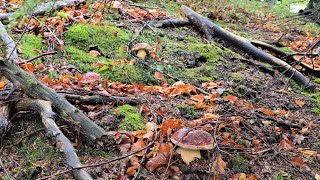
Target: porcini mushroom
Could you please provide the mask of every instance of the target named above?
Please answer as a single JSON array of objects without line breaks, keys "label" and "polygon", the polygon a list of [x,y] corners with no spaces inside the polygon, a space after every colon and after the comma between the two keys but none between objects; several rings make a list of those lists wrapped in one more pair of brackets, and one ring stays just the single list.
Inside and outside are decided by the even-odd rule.
[{"label": "porcini mushroom", "polygon": [[82,84],[90,84],[90,85],[96,82],[101,80],[100,75],[96,73],[92,72],[88,72],[81,76],[80,80],[79,78],[78,86],[80,86],[81,88]]},{"label": "porcini mushroom", "polygon": [[119,1],[113,1],[110,8],[110,12],[114,13],[115,14],[119,14],[119,10],[122,6],[121,2]]},{"label": "porcini mushroom", "polygon": [[172,143],[180,147],[175,151],[180,154],[182,159],[184,160],[184,162],[188,164],[196,158],[194,157],[201,158],[200,150],[209,150],[214,148],[214,140],[212,136],[208,132],[201,130],[195,130],[184,128],[181,129],[175,132],[171,138]]},{"label": "porcini mushroom", "polygon": [[142,59],[145,59],[148,51],[151,51],[152,49],[150,45],[146,43],[139,43],[135,45],[134,45],[132,49],[131,50],[136,56]]}]

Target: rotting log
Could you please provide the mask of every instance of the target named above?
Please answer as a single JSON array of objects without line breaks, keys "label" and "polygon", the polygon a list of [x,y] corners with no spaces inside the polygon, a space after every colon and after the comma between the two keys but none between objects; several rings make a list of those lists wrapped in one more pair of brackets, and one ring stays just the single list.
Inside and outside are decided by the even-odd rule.
[{"label": "rotting log", "polygon": [[[55,143],[61,152],[63,152],[68,165],[73,169],[79,167],[83,166],[81,163],[71,142],[61,131],[58,127],[54,120],[55,114],[52,110],[51,103],[52,102],[42,100],[30,99],[22,99],[16,103],[16,108],[21,111],[28,110],[32,110],[37,112],[40,114],[42,122],[46,129],[48,137],[54,139],[56,143]],[[74,177],[78,180],[89,180],[93,179],[90,174],[89,174],[83,169],[77,169],[73,170],[73,172]]]},{"label": "rotting log", "polygon": [[273,65],[277,69],[288,77],[291,78],[300,85],[307,88],[312,91],[315,91],[315,85],[307,78],[301,73],[287,63],[263,51],[255,46],[247,39],[234,34],[218,26],[208,19],[202,16],[195,12],[191,9],[185,6],[182,6],[182,9],[188,19],[199,29],[205,34],[206,38],[211,39],[216,36],[225,40],[232,45],[249,54],[260,61]]},{"label": "rotting log", "polygon": [[107,103],[111,102],[117,104],[129,104],[135,106],[142,102],[142,100],[138,98],[132,98],[116,96],[102,96],[98,95],[88,96],[79,95],[71,94],[62,94],[61,92],[61,95],[65,97],[68,100],[75,100],[85,104],[100,104]]},{"label": "rotting log", "polygon": [[[18,88],[21,88],[29,97],[41,99],[46,100],[51,102],[57,111],[60,116],[64,118],[70,118],[81,125],[88,142],[92,142],[96,139],[102,138],[102,136],[107,136],[107,133],[100,127],[88,118],[86,115],[71,104],[63,97],[61,96],[52,89],[46,86],[38,80],[32,75],[25,71],[20,68],[17,63],[17,59],[12,59],[11,55],[7,54],[7,59],[0,58],[0,73],[2,74]],[[6,44],[7,52],[8,53],[15,52],[12,54],[16,53],[16,47],[15,43],[11,40],[10,45]],[[10,37],[7,33],[1,34],[0,38],[4,41]],[[2,23],[0,21],[0,32],[6,32],[6,31]]]},{"label": "rotting log", "polygon": [[[64,8],[62,7],[75,5],[86,2],[84,1],[86,0],[65,0],[61,1],[53,1],[46,3],[42,5],[39,5],[31,15],[36,16],[40,15],[44,15],[49,9],[56,10],[58,10]],[[12,13],[0,13],[0,20],[9,20],[10,18],[14,13],[14,12]]]}]

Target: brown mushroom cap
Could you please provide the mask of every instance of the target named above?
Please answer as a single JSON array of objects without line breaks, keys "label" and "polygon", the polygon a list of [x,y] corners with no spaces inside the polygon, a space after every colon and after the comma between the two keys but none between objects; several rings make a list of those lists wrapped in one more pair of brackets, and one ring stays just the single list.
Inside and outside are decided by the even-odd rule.
[{"label": "brown mushroom cap", "polygon": [[214,148],[214,140],[211,134],[205,131],[201,130],[192,130],[185,128],[181,128],[183,129],[180,129],[173,134],[171,138],[172,143],[176,144],[176,145],[181,147],[185,149],[198,150],[209,150]]},{"label": "brown mushroom cap", "polygon": [[143,50],[148,51],[152,50],[152,48],[149,44],[145,43],[139,43],[135,45],[134,45],[132,49],[130,50],[132,51],[136,51]]},{"label": "brown mushroom cap", "polygon": [[96,73],[92,72],[88,72],[86,73],[80,78],[80,82],[85,84],[90,83],[101,80],[100,75]]}]

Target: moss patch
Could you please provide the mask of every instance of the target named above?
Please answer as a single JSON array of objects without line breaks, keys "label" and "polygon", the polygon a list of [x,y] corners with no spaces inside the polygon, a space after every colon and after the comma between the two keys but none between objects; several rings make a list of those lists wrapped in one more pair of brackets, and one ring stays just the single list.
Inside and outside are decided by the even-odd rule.
[{"label": "moss patch", "polygon": [[246,165],[247,159],[245,157],[238,155],[236,155],[231,161],[231,165],[232,169],[236,172],[245,172],[250,168]]},{"label": "moss patch", "polygon": [[46,51],[47,47],[46,45],[42,44],[42,37],[40,36],[36,36],[32,34],[25,34],[22,39],[21,41],[22,49],[22,58],[27,59],[34,57],[40,54],[39,51]]},{"label": "moss patch", "polygon": [[125,104],[127,105],[120,106],[115,109],[114,112],[117,115],[123,117],[123,121],[119,126],[119,130],[133,131],[138,130],[144,129],[145,125],[142,117],[140,113],[132,106]]}]

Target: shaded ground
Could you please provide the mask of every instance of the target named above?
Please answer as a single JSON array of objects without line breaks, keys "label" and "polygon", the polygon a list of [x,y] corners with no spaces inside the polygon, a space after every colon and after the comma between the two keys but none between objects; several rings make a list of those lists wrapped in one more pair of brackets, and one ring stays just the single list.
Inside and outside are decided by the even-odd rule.
[{"label": "shaded ground", "polygon": [[[34,62],[35,66],[43,63],[45,68],[36,68],[33,74],[40,79],[48,77],[58,83],[44,82],[59,92],[66,92],[84,95],[98,93],[142,98],[144,102],[136,107],[121,106],[117,107],[113,103],[101,105],[76,105],[82,110],[86,112],[91,119],[106,129],[133,138],[129,143],[118,137],[118,143],[105,150],[98,143],[90,148],[81,143],[81,134],[75,125],[66,126],[63,119],[58,119],[64,133],[72,140],[79,151],[78,155],[85,164],[95,163],[125,154],[139,138],[136,130],[141,130],[141,123],[153,122],[163,126],[163,122],[179,119],[185,124],[203,117],[206,113],[220,115],[218,126],[208,124],[199,128],[209,131],[216,138],[217,148],[212,151],[201,151],[202,157],[187,166],[177,154],[173,155],[174,160],[167,172],[165,164],[152,171],[145,166],[152,156],[141,162],[141,169],[138,175],[142,179],[178,178],[185,179],[206,179],[217,176],[218,170],[213,167],[218,154],[222,154],[223,161],[227,163],[225,172],[220,174],[221,179],[235,178],[242,173],[257,179],[313,179],[320,168],[319,159],[320,152],[318,106],[317,95],[302,91],[297,85],[278,73],[274,76],[261,72],[258,68],[239,61],[240,57],[249,57],[222,41],[209,42],[203,38],[190,27],[168,29],[144,28],[142,33],[137,36],[135,32],[142,28],[143,23],[128,23],[129,16],[109,15],[102,21],[103,26],[85,25],[70,26],[64,19],[66,31],[62,37],[65,43],[64,51],[47,59]],[[22,119],[14,119],[14,127],[2,141],[3,152],[1,158],[5,168],[0,171],[0,177],[6,177],[5,172],[15,179],[32,179],[42,177],[67,168],[60,153],[50,145],[43,131],[30,135],[18,145],[8,148],[13,142],[17,142],[21,137],[41,127],[40,123],[34,120],[37,116],[30,117],[23,115]],[[246,20],[246,11],[232,12],[233,7],[225,6],[231,13],[221,15],[224,22],[219,21],[221,25],[240,35],[273,41],[281,35],[273,28],[266,30],[270,26],[259,25],[258,21],[251,25]],[[209,97],[219,91],[219,96],[212,101],[207,99],[203,101],[204,106],[197,105],[194,95],[164,93],[166,87],[160,90],[155,87],[164,82],[154,76],[154,69],[158,70],[168,82],[169,87],[179,80],[190,83],[209,93]],[[142,160],[142,156],[138,155],[89,170],[95,178],[113,179],[117,177],[133,175],[127,170],[134,164],[132,159]],[[33,57],[39,53],[35,53],[34,49],[45,51],[49,48],[55,48],[51,38],[32,35],[25,35],[21,45],[22,52],[21,56],[25,59]],[[140,42],[147,42],[153,47],[156,56],[150,54],[143,64],[128,52],[122,53],[120,49],[136,36],[138,37],[130,45]],[[81,89],[75,89],[77,82],[77,73],[83,73],[89,71],[99,72],[103,78],[107,78],[108,82],[102,90],[97,87],[85,87]],[[306,33],[296,33],[284,38],[283,42],[295,42],[299,38],[305,41],[310,36],[304,37]],[[89,54],[89,46],[97,46],[102,55],[98,58]],[[177,12],[177,4],[170,3],[164,5],[168,10]],[[217,16],[217,12],[206,12],[209,8],[203,8],[199,13]],[[207,82],[218,83],[217,87],[201,86]],[[166,137],[159,137],[158,143],[170,143]],[[157,145],[147,151],[157,156]],[[290,122],[302,127],[302,129],[289,127]],[[216,2],[217,11],[224,5]],[[165,74],[172,75],[178,79],[173,79]],[[72,178],[67,174],[62,176],[66,178]],[[194,7],[202,7],[195,2]],[[50,41],[43,45],[42,40]],[[129,62],[135,60],[134,66]],[[228,17],[233,13],[235,18]],[[122,27],[114,27],[120,23]],[[64,83],[67,79],[72,83]],[[147,15],[144,20],[148,20]]]}]

